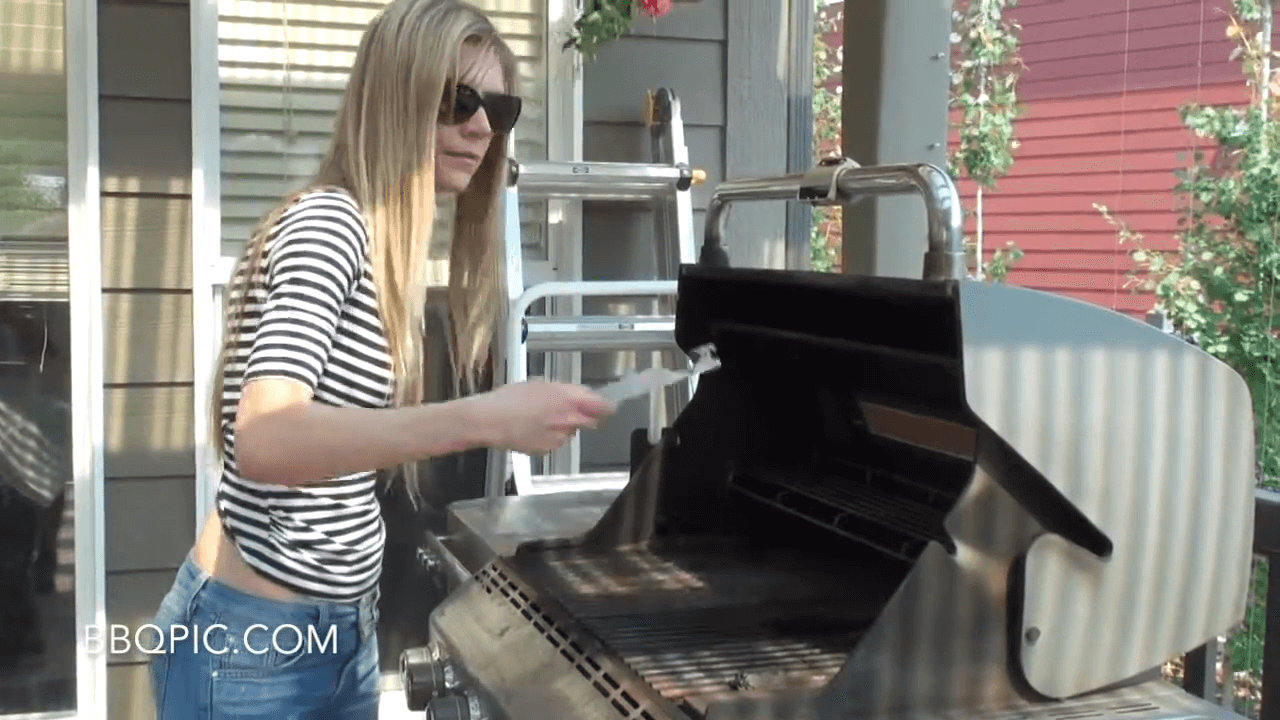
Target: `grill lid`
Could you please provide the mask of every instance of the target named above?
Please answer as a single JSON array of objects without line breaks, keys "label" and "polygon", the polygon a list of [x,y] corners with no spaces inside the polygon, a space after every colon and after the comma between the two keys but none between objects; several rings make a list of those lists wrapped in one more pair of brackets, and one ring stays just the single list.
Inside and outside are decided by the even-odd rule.
[{"label": "grill lid", "polygon": [[1070,697],[1128,680],[1230,628],[1243,616],[1249,566],[1253,477],[1252,409],[1246,385],[1231,369],[1198,349],[1142,323],[1098,307],[1045,293],[969,281],[928,281],[689,266],[681,271],[676,339],[683,349],[714,343],[722,366],[701,377],[696,395],[580,548],[597,553],[626,546],[671,547],[698,538],[734,537],[760,548],[801,547],[845,557],[852,584],[893,577],[897,588],[824,691],[830,699],[872,707],[953,708],[1015,696]]}]

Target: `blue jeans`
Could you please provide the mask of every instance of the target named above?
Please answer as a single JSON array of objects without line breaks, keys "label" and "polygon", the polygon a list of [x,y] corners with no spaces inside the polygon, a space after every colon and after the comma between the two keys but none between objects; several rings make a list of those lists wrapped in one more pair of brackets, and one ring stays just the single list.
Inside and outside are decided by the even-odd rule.
[{"label": "blue jeans", "polygon": [[162,636],[146,638],[147,647],[159,649],[152,657],[151,670],[158,720],[219,720],[260,718],[264,720],[377,720],[380,672],[376,634],[378,616],[376,591],[357,603],[346,604],[317,601],[283,602],[250,595],[212,578],[188,557],[153,621]]}]

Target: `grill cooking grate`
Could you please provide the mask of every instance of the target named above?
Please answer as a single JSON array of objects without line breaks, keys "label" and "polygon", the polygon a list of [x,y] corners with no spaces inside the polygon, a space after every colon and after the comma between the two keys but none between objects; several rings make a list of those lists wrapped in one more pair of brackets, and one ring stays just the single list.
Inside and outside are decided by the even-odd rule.
[{"label": "grill cooking grate", "polygon": [[498,593],[508,600],[558,652],[566,660],[587,680],[591,682],[596,691],[606,698],[625,720],[656,720],[643,698],[638,698],[624,687],[606,667],[583,646],[563,624],[539,607],[515,581],[495,565],[491,564],[477,572],[476,579],[488,594]]},{"label": "grill cooking grate", "polygon": [[686,611],[639,618],[593,618],[585,620],[586,626],[659,692],[673,701],[693,695],[766,687],[815,687],[824,683],[839,670],[855,641],[846,632],[842,642],[799,636],[790,638],[774,627],[779,619],[763,608],[754,608],[728,619],[722,609]]},{"label": "grill cooking grate", "polygon": [[914,562],[929,542],[937,542],[953,554],[956,546],[944,527],[946,514],[951,504],[950,498],[938,495],[932,504],[907,499],[891,487],[896,482],[892,475],[864,469],[850,477],[825,476],[816,478],[796,479],[762,471],[739,474],[730,481],[736,491],[827,529],[846,538],[873,547],[903,561]]},{"label": "grill cooking grate", "polygon": [[627,548],[600,555],[571,550],[549,550],[518,558],[519,572],[534,586],[547,591],[595,638],[669,701],[699,703],[748,689],[817,687],[828,682],[841,666],[891,589],[851,586],[847,574],[824,562],[798,554],[753,557],[735,546],[731,549],[702,548],[661,554],[642,548]]}]

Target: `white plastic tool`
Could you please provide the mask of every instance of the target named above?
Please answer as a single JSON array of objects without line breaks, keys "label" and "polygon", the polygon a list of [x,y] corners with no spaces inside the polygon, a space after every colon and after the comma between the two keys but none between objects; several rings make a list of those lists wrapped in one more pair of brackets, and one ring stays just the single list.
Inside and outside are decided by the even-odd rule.
[{"label": "white plastic tool", "polygon": [[687,380],[703,373],[721,367],[714,345],[707,344],[696,348],[692,352],[695,361],[692,367],[687,369],[674,370],[664,367],[653,367],[642,371],[629,374],[618,380],[597,389],[597,393],[609,400],[616,403],[629,399],[649,395],[675,383]]}]

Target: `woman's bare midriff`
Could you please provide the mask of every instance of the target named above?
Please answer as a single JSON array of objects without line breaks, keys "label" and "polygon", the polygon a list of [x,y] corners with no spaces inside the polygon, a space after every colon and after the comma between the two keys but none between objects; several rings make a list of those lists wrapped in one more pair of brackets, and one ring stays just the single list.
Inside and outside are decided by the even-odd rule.
[{"label": "woman's bare midriff", "polygon": [[194,550],[193,559],[200,568],[217,580],[248,594],[280,601],[291,601],[299,598],[295,593],[263,577],[247,565],[223,529],[218,515],[215,511],[208,516]]}]

